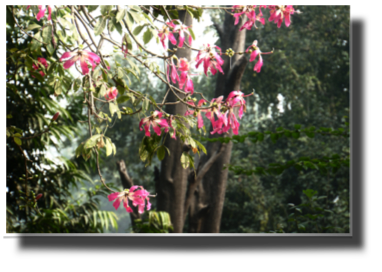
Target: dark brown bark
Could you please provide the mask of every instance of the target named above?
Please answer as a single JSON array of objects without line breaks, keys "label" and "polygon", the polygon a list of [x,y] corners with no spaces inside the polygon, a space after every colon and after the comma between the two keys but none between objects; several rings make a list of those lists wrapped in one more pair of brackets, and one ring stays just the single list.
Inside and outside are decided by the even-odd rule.
[{"label": "dark brown bark", "polygon": [[[134,185],[133,181],[129,175],[128,174],[125,163],[123,160],[116,162],[117,168],[120,175],[122,185],[124,189],[129,189]],[[133,213],[130,213],[131,222],[134,227],[135,221],[133,220],[140,219],[140,215],[138,212],[138,211],[137,207],[132,206]]]},{"label": "dark brown bark", "polygon": [[[228,173],[228,169],[223,169],[230,161],[232,146],[232,142],[227,144],[222,152],[218,151],[221,149],[222,143],[218,142],[209,142],[207,145],[207,155],[202,157],[199,164],[204,166],[215,154],[221,153],[214,161],[209,170],[198,184],[194,190],[193,202],[190,207],[189,214],[189,232],[219,233],[220,228],[220,224],[224,201]],[[248,61],[244,56],[235,55],[230,62],[228,57],[224,56],[223,74],[219,73],[217,77],[217,81],[215,93],[215,97],[222,95],[226,97],[232,90],[240,90],[240,83],[245,68]],[[222,51],[225,52],[228,48],[232,48],[236,52],[244,52],[244,47],[246,30],[239,31],[239,29],[244,22],[243,21],[235,27],[233,16],[226,14],[223,26],[215,25],[220,37]],[[209,137],[217,137],[222,135],[212,135]],[[232,130],[227,136],[232,136]]]},{"label": "dark brown bark", "polygon": [[[189,169],[183,169],[180,160],[184,147],[184,143],[179,139],[175,140],[167,136],[165,143],[165,145],[170,151],[170,155],[166,155],[161,164],[161,170],[159,176],[156,180],[157,195],[157,210],[169,212],[175,233],[179,233],[183,232],[184,218],[184,209],[185,197],[187,186],[187,180],[189,172]],[[183,116],[187,109],[185,105],[181,103],[178,104],[166,106],[166,112],[170,114]],[[190,62],[191,58],[191,50],[184,46],[182,47],[185,49],[178,49],[176,54],[178,58],[187,58]],[[192,23],[192,18],[186,11],[179,11],[179,17],[183,24],[190,26]],[[167,102],[177,102],[177,97],[170,91],[167,97]],[[182,99],[185,96],[179,93],[179,95]],[[172,45],[169,43],[171,49],[173,49]],[[186,36],[186,41],[188,40]]]}]

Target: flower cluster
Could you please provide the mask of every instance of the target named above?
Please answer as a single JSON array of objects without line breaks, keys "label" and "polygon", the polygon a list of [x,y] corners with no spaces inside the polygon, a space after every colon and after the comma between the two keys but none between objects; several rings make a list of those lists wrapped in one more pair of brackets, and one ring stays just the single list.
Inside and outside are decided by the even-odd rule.
[{"label": "flower cluster", "polygon": [[[191,47],[192,42],[192,38],[190,33],[188,29],[189,27],[182,24],[181,24],[179,20],[173,20],[171,21],[166,23],[158,33],[158,35],[163,46],[166,50],[166,46],[165,42],[167,39],[174,45],[178,44],[177,43],[174,34],[178,33],[179,35],[179,42],[178,47],[182,47],[184,43],[185,38],[185,34],[188,34],[188,43]],[[173,23],[176,22],[177,24]]]},{"label": "flower cluster", "polygon": [[[182,89],[185,87],[184,90],[186,93],[190,93],[193,94],[194,90],[193,83],[190,77],[191,76],[190,71],[190,65],[187,59],[185,58],[180,58],[178,61],[177,65],[174,64],[173,59],[172,57],[167,66],[167,80],[170,81],[170,77],[173,83],[179,82],[179,88]],[[180,72],[180,78],[178,74],[178,73],[178,69]]]},{"label": "flower cluster", "polygon": [[87,62],[89,62],[92,66],[93,71],[96,66],[96,64],[100,63],[100,57],[96,54],[92,52],[87,51],[83,50],[85,51],[71,52],[66,52],[61,56],[60,61],[64,61],[64,59],[67,59],[63,65],[64,69],[69,69],[72,65],[78,61],[80,62],[80,64],[82,71],[83,75],[88,74],[89,70]]},{"label": "flower cluster", "polygon": [[150,131],[151,125],[153,128],[155,133],[159,136],[161,135],[161,128],[165,128],[165,132],[168,132],[169,128],[169,125],[166,119],[162,118],[163,114],[162,112],[158,111],[154,111],[154,113],[150,116],[144,118],[140,120],[139,127],[142,132],[142,125],[144,128],[146,137],[150,137],[151,136]]},{"label": "flower cluster", "polygon": [[[131,207],[129,205],[129,200],[131,201],[133,206],[136,207],[138,206],[138,212],[142,214],[144,212],[145,206],[146,206],[146,211],[151,209],[151,204],[149,199],[150,195],[151,197],[153,196],[141,186],[133,186],[129,189],[125,189],[124,191],[120,192],[116,192],[109,195],[108,196],[109,201],[114,201],[113,205],[116,210],[119,208],[121,201],[123,202],[123,206],[126,210],[128,213],[132,213],[133,211]],[[147,202],[147,206],[146,204],[146,200]]]},{"label": "flower cluster", "polygon": [[261,55],[274,53],[273,52],[261,52],[261,51],[257,44],[259,42],[256,40],[254,41],[253,41],[252,45],[247,48],[246,53],[250,53],[250,62],[254,61],[258,55],[258,57],[259,57],[257,62],[254,67],[254,71],[255,71],[258,73],[260,73],[262,65],[263,65],[263,60]]},{"label": "flower cluster", "polygon": [[[255,10],[257,6],[255,5],[244,6],[240,5],[233,5],[233,12],[235,12],[233,15],[235,19],[235,25],[239,23],[239,19],[244,13],[248,19],[243,25],[240,29],[240,31],[244,29],[250,30],[253,26],[257,29],[256,22],[257,21],[261,22],[264,26],[265,20],[262,13],[261,8],[267,8],[267,5],[259,5],[258,8],[259,10],[257,14]],[[295,11],[292,5],[269,5],[268,8],[270,11],[270,16],[268,20],[277,24],[278,28],[280,28],[282,23],[285,17],[285,24],[288,28],[291,22],[290,19],[290,14],[293,14]]]},{"label": "flower cluster", "polygon": [[269,20],[270,22],[274,21],[277,25],[279,29],[285,17],[285,26],[288,28],[291,22],[290,19],[290,14],[293,14],[295,11],[292,5],[269,5],[268,7],[270,10],[270,15]]},{"label": "flower cluster", "polygon": [[32,68],[40,73],[43,78],[45,75],[45,73],[43,71],[39,70],[41,68],[38,66],[45,66],[46,69],[48,66],[48,64],[45,58],[38,57],[37,59],[38,63],[37,65],[35,64],[32,65]]},{"label": "flower cluster", "polygon": [[[223,96],[216,98],[212,99],[208,108],[204,109],[197,109],[193,110],[189,109],[185,114],[185,116],[191,115],[191,114],[197,117],[198,127],[199,129],[204,126],[203,119],[201,113],[204,112],[207,119],[211,121],[212,126],[212,130],[211,134],[219,133],[217,134],[227,133],[231,129],[236,136],[240,125],[238,121],[234,112],[234,108],[239,107],[238,114],[240,120],[246,108],[245,103],[244,97],[246,97],[241,91],[237,90],[230,93],[225,101],[223,101]],[[198,108],[207,103],[204,99],[201,99],[198,103]],[[187,103],[195,107],[194,101],[188,101]]]},{"label": "flower cluster", "polygon": [[221,49],[217,46],[210,46],[210,44],[206,44],[208,45],[204,45],[204,49],[200,50],[197,55],[196,60],[197,63],[196,66],[197,69],[202,62],[203,62],[204,72],[207,77],[208,75],[207,73],[209,68],[211,72],[214,76],[216,74],[218,69],[223,75],[224,73],[221,66],[224,64],[224,60],[220,57],[218,53],[213,50],[213,48],[216,48],[219,52],[221,56]]}]

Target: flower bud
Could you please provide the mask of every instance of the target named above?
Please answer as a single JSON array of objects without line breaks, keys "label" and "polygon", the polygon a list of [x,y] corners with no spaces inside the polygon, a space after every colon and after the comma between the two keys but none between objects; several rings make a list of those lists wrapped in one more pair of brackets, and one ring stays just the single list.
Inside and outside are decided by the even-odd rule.
[{"label": "flower bud", "polygon": [[37,195],[35,199],[35,201],[39,200],[43,195],[42,193],[41,193]]},{"label": "flower bud", "polygon": [[59,117],[60,113],[58,112],[52,117],[52,121],[58,120],[56,119]]}]

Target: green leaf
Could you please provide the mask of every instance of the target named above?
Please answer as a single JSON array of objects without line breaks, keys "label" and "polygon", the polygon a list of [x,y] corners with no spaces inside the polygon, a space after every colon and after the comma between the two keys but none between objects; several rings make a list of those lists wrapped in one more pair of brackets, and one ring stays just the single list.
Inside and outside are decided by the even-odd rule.
[{"label": "green leaf", "polygon": [[48,44],[50,44],[52,40],[52,27],[53,26],[49,25],[45,27],[42,32],[43,41]]},{"label": "green leaf", "polygon": [[207,151],[205,147],[201,143],[194,139],[195,142],[202,152],[204,152],[207,156]]},{"label": "green leaf", "polygon": [[125,74],[123,69],[120,67],[118,67],[117,72],[118,77],[119,79],[123,79],[124,75]]},{"label": "green leaf", "polygon": [[298,139],[300,137],[300,133],[298,132],[293,132],[292,135],[293,138]]},{"label": "green leaf", "polygon": [[188,28],[188,29],[190,33],[193,40],[195,40],[195,38],[196,40],[195,35],[191,27]]},{"label": "green leaf", "polygon": [[30,72],[32,76],[36,78],[41,82],[45,81],[44,80],[44,79],[41,75],[41,74],[33,70],[30,71]]},{"label": "green leaf", "polygon": [[76,91],[77,92],[80,88],[82,84],[81,78],[76,78],[73,84],[73,88],[75,92]]},{"label": "green leaf", "polygon": [[308,190],[303,190],[303,193],[309,198],[310,198],[317,194],[318,192],[312,189],[306,189]]},{"label": "green leaf", "polygon": [[123,20],[126,14],[126,10],[123,7],[119,7],[119,9],[116,15],[116,22],[119,22]]},{"label": "green leaf", "polygon": [[139,36],[139,34],[145,26],[145,25],[140,25],[138,26],[134,29],[133,34],[137,36],[138,34]]},{"label": "green leaf", "polygon": [[105,84],[102,84],[99,92],[99,97],[104,97],[106,95],[107,91]]},{"label": "green leaf", "polygon": [[88,10],[89,13],[97,9],[98,7],[98,5],[89,5],[87,6]]},{"label": "green leaf", "polygon": [[153,35],[150,29],[147,29],[144,34],[143,36],[143,40],[145,45],[150,42],[151,38],[152,40]]},{"label": "green leaf", "polygon": [[88,149],[94,147],[97,143],[100,137],[104,136],[100,134],[98,134],[93,136],[87,140],[84,146],[85,149]]},{"label": "green leaf", "polygon": [[293,126],[296,128],[294,129],[298,129],[297,130],[301,128],[301,125],[297,124]]},{"label": "green leaf", "polygon": [[38,41],[42,41],[41,38],[41,32],[39,32],[34,35],[34,38],[36,38],[32,40],[31,45],[31,51],[34,51],[34,53],[38,53],[37,52],[40,48],[42,44],[42,43]]},{"label": "green leaf", "polygon": [[101,34],[105,28],[106,27],[106,23],[107,19],[104,17],[102,17],[96,24],[95,29],[94,27],[94,32],[96,36]]},{"label": "green leaf", "polygon": [[163,145],[159,147],[157,151],[157,156],[160,161],[164,159],[166,153],[165,146]]},{"label": "green leaf", "polygon": [[143,100],[142,106],[142,110],[147,111],[149,108],[150,104],[148,99],[147,98]]},{"label": "green leaf", "polygon": [[111,5],[101,5],[101,14],[105,16],[106,15],[112,10],[113,6]]},{"label": "green leaf", "polygon": [[120,104],[125,102],[131,99],[130,98],[130,97],[126,95],[121,95],[123,96],[119,96],[117,99],[117,103]]},{"label": "green leaf", "polygon": [[14,141],[17,145],[21,146],[22,144],[22,142],[20,138],[16,137],[14,137]]},{"label": "green leaf", "polygon": [[37,28],[41,28],[42,26],[41,25],[32,23],[33,24],[31,24],[24,30],[29,31],[30,31]]},{"label": "green leaf", "polygon": [[113,148],[112,143],[110,138],[104,137],[106,138],[106,142],[105,146],[106,150],[106,156],[108,156],[112,154],[112,152]]},{"label": "green leaf", "polygon": [[54,48],[51,44],[50,42],[47,46],[46,44],[46,48],[48,52],[51,56],[54,54],[55,49]]},{"label": "green leaf", "polygon": [[119,109],[117,105],[116,105],[112,102],[110,103],[109,104],[109,108],[111,116],[111,118],[114,114],[115,113],[119,111]]}]

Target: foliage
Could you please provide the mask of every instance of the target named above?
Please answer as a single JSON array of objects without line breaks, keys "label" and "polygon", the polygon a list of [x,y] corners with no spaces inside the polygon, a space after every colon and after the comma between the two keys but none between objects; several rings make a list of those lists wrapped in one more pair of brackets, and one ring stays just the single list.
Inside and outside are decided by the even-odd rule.
[{"label": "foliage", "polygon": [[[58,148],[63,140],[73,138],[77,130],[76,124],[82,113],[82,102],[80,98],[70,95],[72,76],[53,61],[59,58],[53,51],[45,50],[43,54],[40,50],[34,51],[33,39],[21,31],[15,24],[12,13],[12,7],[7,5],[7,87],[6,91],[7,101],[7,232],[31,232],[44,233],[57,232],[61,233],[72,232],[102,232],[110,226],[117,228],[115,213],[99,211],[98,198],[105,196],[107,191],[91,179],[84,171],[80,170],[78,164],[63,157],[53,158],[47,154]],[[48,69],[46,79],[34,71],[33,65],[38,64],[35,60],[36,56],[43,56],[51,63]],[[19,23],[35,34],[40,26],[34,17],[28,16],[19,17]],[[76,199],[72,191],[79,188],[84,181],[88,181],[90,186],[82,189]],[[57,112],[61,113],[57,120],[52,117]],[[51,95],[61,93],[57,98]]]},{"label": "foliage", "polygon": [[158,212],[154,211],[151,211],[147,212],[147,218],[135,220],[135,224],[133,228],[133,232],[136,233],[168,233],[173,229],[170,218],[169,214],[166,212],[160,211]]}]

